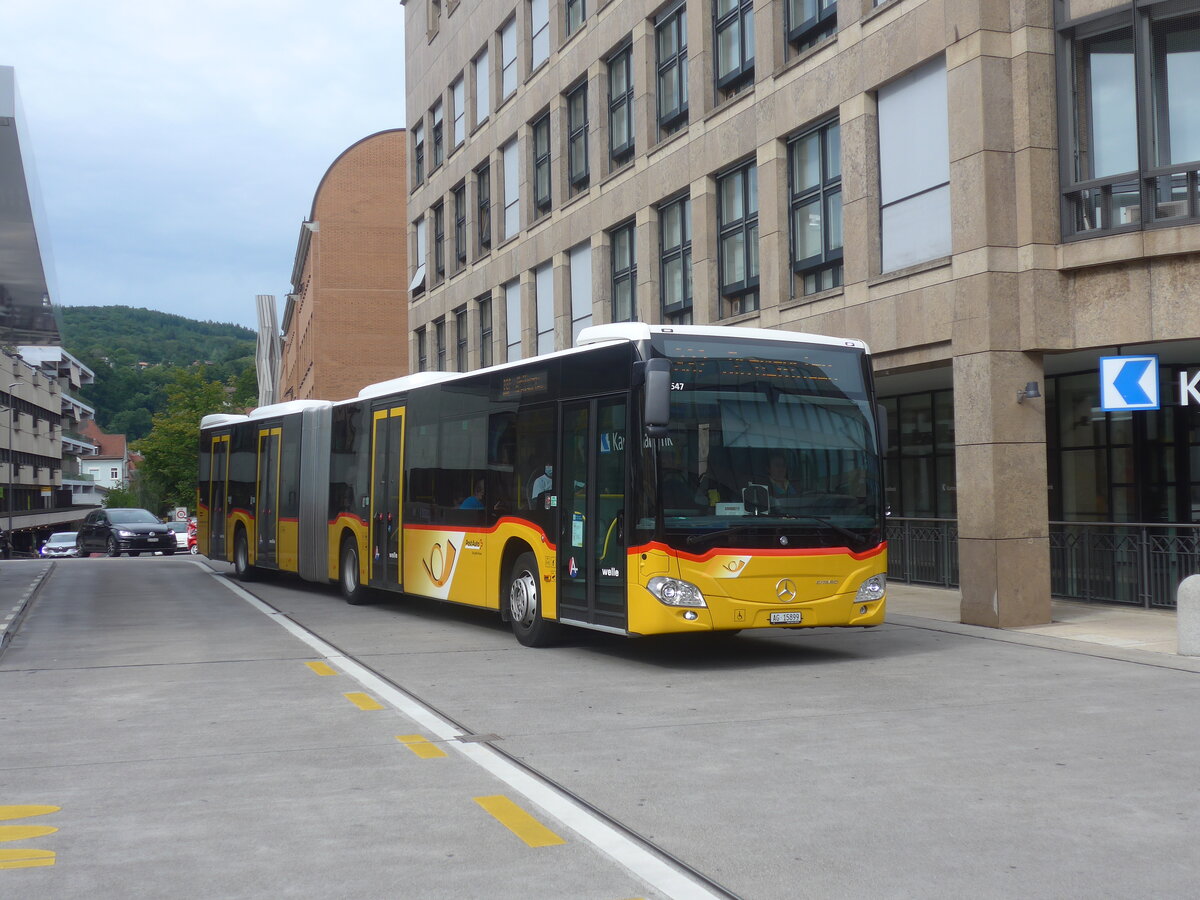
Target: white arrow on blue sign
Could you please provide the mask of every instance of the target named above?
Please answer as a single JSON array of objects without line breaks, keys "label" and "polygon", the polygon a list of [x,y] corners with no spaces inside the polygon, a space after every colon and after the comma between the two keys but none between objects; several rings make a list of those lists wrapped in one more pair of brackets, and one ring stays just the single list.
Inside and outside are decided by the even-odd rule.
[{"label": "white arrow on blue sign", "polygon": [[1145,356],[1101,357],[1100,362],[1100,378],[1101,408],[1106,411],[1141,410],[1156,410],[1160,408],[1158,368],[1158,356]]}]

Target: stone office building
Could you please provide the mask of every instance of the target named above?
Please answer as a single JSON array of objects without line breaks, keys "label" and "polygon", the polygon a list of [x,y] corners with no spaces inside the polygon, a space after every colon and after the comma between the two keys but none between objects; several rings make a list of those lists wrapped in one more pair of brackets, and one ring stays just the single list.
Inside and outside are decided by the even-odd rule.
[{"label": "stone office building", "polygon": [[[878,389],[890,409],[891,566],[901,577],[922,578],[921,548],[944,555],[926,579],[961,585],[964,622],[1006,627],[1049,621],[1051,594],[1169,605],[1177,579],[1197,569],[1195,522],[1200,521],[1200,297],[1200,103],[1200,0],[1134,4],[1112,0],[669,0],[406,0],[411,368],[462,370],[568,346],[583,325],[625,319],[741,325],[835,334],[867,340],[874,353]],[[1101,397],[1102,358],[1152,356],[1121,376],[1116,405]],[[1145,408],[1155,379],[1162,405]]]}]

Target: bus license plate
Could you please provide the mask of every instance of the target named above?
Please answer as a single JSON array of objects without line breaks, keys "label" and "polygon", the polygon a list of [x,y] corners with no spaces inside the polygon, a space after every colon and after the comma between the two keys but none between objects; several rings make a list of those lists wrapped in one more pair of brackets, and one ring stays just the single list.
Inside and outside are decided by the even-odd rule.
[{"label": "bus license plate", "polygon": [[788,612],[779,612],[771,613],[769,618],[770,624],[800,624],[802,620],[802,613],[799,611],[790,611]]}]

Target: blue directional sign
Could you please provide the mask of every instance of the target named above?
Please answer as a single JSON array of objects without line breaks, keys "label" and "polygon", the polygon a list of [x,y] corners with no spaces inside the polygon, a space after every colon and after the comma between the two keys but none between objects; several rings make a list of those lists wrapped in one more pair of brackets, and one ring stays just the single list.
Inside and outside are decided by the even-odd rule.
[{"label": "blue directional sign", "polygon": [[1160,408],[1158,368],[1158,356],[1144,356],[1101,357],[1100,362],[1100,381],[1101,407],[1104,411],[1155,410]]}]

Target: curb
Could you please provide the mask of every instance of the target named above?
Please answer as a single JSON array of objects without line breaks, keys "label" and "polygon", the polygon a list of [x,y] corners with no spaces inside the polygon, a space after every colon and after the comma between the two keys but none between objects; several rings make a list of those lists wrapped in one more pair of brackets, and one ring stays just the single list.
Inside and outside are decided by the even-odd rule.
[{"label": "curb", "polygon": [[18,630],[34,598],[56,565],[51,561],[41,569],[20,597],[16,604],[4,618],[0,635],[0,657],[5,652],[13,636]]},{"label": "curb", "polygon": [[902,614],[888,614],[886,624],[954,634],[962,636],[1029,646],[1053,651],[1066,652],[1200,674],[1200,657],[1179,656],[1153,651],[1118,647],[1061,637],[1004,630]]}]

